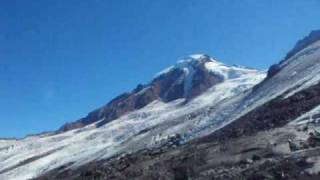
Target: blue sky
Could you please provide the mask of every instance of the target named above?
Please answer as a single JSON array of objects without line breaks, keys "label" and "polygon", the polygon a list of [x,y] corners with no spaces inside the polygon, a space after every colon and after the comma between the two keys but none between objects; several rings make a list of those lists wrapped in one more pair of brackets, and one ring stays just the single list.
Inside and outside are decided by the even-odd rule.
[{"label": "blue sky", "polygon": [[51,0],[39,1],[35,0],[0,0],[0,137],[21,137],[27,134],[56,129],[67,121],[74,121],[84,116],[90,111],[107,103],[110,99],[123,92],[128,91],[135,87],[139,82],[146,83],[160,70],[175,63],[178,58],[194,53],[206,53],[227,64],[237,64],[261,69],[265,69],[271,64],[281,60],[298,39],[302,38],[314,29],[320,29],[320,1],[316,0],[184,0]]}]

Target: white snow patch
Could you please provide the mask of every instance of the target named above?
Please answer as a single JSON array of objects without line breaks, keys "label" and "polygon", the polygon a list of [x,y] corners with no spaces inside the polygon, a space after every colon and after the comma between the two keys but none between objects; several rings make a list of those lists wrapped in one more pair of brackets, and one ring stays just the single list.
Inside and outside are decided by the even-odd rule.
[{"label": "white snow patch", "polygon": [[307,158],[306,162],[307,161],[309,163],[314,163],[313,167],[307,169],[307,173],[308,172],[311,174],[318,174],[320,171],[320,158],[318,155],[317,157],[313,157]]}]

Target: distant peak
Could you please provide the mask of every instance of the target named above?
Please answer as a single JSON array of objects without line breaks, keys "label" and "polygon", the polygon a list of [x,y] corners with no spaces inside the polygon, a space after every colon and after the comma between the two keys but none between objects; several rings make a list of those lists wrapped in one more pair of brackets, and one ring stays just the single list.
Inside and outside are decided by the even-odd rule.
[{"label": "distant peak", "polygon": [[167,68],[156,74],[156,77],[166,74],[174,70],[175,69],[186,69],[195,68],[198,66],[203,65],[206,63],[210,62],[220,64],[224,64],[215,60],[208,55],[204,54],[193,54],[179,59],[176,64]]}]

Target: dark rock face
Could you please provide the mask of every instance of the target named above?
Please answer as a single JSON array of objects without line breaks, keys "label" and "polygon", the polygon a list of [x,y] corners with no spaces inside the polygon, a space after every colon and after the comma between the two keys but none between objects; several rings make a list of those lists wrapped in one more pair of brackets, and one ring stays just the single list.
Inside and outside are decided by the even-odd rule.
[{"label": "dark rock face", "polygon": [[[74,129],[80,128],[103,119],[103,121],[99,122],[97,126],[101,126],[109,122],[118,118],[123,115],[132,111],[140,109],[157,99],[168,102],[182,98],[189,100],[201,94],[214,85],[223,81],[223,78],[216,75],[208,71],[205,67],[205,63],[211,61],[209,56],[205,56],[200,60],[196,60],[189,62],[188,66],[194,71],[191,82],[186,82],[187,76],[183,69],[177,67],[164,74],[158,76],[147,85],[138,85],[132,92],[123,94],[117,97],[104,106],[88,114],[87,117],[81,119],[75,122],[65,124],[56,132],[63,132]],[[186,83],[190,83],[190,89],[186,89]]]},{"label": "dark rock face", "polygon": [[[189,100],[201,94],[209,88],[216,84],[223,82],[223,78],[216,75],[208,71],[205,67],[205,63],[210,62],[210,58],[206,55],[205,58],[190,64],[192,71],[194,71],[190,82],[186,82],[186,75],[182,69],[176,68],[169,72],[165,74],[160,76],[154,80],[151,83],[154,88],[156,92],[163,101],[168,102],[181,98],[185,98]],[[186,83],[190,83],[190,89],[186,89]]]},{"label": "dark rock face", "polygon": [[183,79],[179,78],[184,74],[182,70],[178,69],[175,69],[163,75],[161,75],[152,81],[151,84],[154,87],[155,91],[159,96],[163,100],[166,102],[169,102],[176,99],[183,98],[184,94],[184,86]]},{"label": "dark rock face", "polygon": [[267,74],[267,78],[271,78],[272,77],[276,74],[281,70],[281,68],[279,64],[275,64],[271,66],[270,67],[268,70]]},{"label": "dark rock face", "polygon": [[195,72],[194,77],[192,81],[192,86],[191,90],[186,96],[187,99],[191,99],[201,94],[214,85],[222,82],[223,80],[223,78],[218,76],[214,76],[209,73],[208,73],[202,68],[206,68],[202,66]]}]

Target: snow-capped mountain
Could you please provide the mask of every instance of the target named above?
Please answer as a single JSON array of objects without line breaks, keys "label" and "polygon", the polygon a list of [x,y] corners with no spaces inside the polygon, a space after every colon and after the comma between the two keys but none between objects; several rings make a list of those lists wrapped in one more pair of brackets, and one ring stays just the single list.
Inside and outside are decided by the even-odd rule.
[{"label": "snow-capped mountain", "polygon": [[227,66],[205,55],[193,55],[181,60],[175,65],[157,74],[155,78],[147,85],[140,85],[130,93],[126,93],[116,98],[105,106],[91,113],[85,118],[65,126],[56,133],[33,136],[20,140],[0,141],[0,177],[7,179],[21,179],[32,178],[51,170],[64,166],[75,168],[88,162],[105,159],[123,153],[134,152],[141,149],[159,147],[173,137],[179,135],[181,143],[186,142],[194,138],[199,137],[212,131],[210,124],[214,124],[209,117],[211,109],[221,105],[231,99],[240,95],[262,81],[266,74],[257,70],[233,66]]},{"label": "snow-capped mountain", "polygon": [[[308,36],[301,40],[297,44],[279,64],[272,65],[266,75],[266,72],[238,66],[228,66],[206,55],[198,54],[183,58],[175,65],[160,72],[147,85],[139,85],[131,92],[122,94],[104,106],[90,113],[84,118],[65,125],[54,133],[30,136],[20,140],[0,140],[0,179],[28,179],[32,178],[49,179],[118,179],[156,179],[160,177],[164,179],[249,179],[270,179],[298,177],[305,180],[306,173],[310,177],[317,179],[317,174],[320,170],[320,151],[314,143],[310,145],[308,128],[318,129],[320,98],[320,40],[319,31],[314,31]],[[296,152],[290,151],[294,141],[299,142],[304,150]]]},{"label": "snow-capped mountain", "polygon": [[106,105],[88,114],[88,116],[75,122],[64,125],[58,132],[62,132],[77,128],[83,127],[89,124],[94,123],[102,119],[104,119],[96,126],[100,126],[118,118],[127,113],[143,108],[155,100],[159,100],[163,102],[171,102],[180,99],[184,99],[186,102],[198,96],[213,86],[232,79],[238,79],[249,75],[262,74],[256,70],[232,66],[227,66],[205,55],[198,54],[189,56],[178,61],[177,64],[166,69],[157,74],[153,80],[148,85],[139,85],[131,92],[122,94],[111,101]]}]

